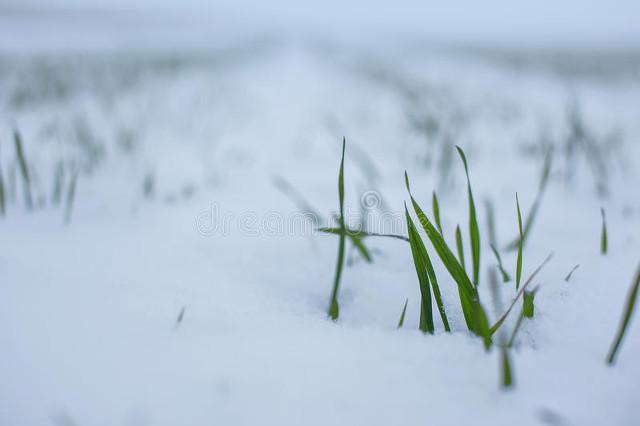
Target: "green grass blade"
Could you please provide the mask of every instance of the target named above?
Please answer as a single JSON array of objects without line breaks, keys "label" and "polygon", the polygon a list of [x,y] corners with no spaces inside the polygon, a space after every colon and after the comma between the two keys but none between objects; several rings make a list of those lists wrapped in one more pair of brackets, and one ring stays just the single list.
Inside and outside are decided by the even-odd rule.
[{"label": "green grass blade", "polygon": [[566,282],[569,282],[574,272],[578,269],[580,265],[578,264],[576,264],[569,272],[566,276],[565,279]]},{"label": "green grass blade", "polygon": [[625,306],[625,309],[617,332],[607,358],[607,364],[612,365],[615,361],[615,359],[623,339],[633,312],[637,298],[640,285],[640,266],[634,278]]},{"label": "green grass blade", "polygon": [[[404,236],[395,234],[385,234],[366,231],[362,230],[358,230],[346,229],[347,236],[351,238],[356,238],[363,239],[369,237],[380,237],[396,239],[405,241],[409,242],[408,238]],[[340,235],[341,231],[341,227],[325,227],[316,229],[318,232],[331,234]]]},{"label": "green grass blade", "polygon": [[498,264],[498,268],[502,276],[503,283],[504,282],[509,282],[511,279],[510,275],[507,272],[503,266],[501,258],[499,253],[495,246],[491,243],[490,247],[496,258]]},{"label": "green grass blade", "polygon": [[458,146],[456,146],[458,152],[463,162],[468,186],[469,220],[469,232],[471,247],[473,266],[473,282],[477,287],[479,280],[480,258],[480,237],[474,200],[472,192],[468,168],[467,160],[463,150]]},{"label": "green grass blade", "polygon": [[456,246],[458,257],[459,260],[462,267],[465,271],[466,273],[466,269],[464,255],[464,250],[461,231],[459,225],[456,227],[455,236]]},{"label": "green grass blade", "polygon": [[442,236],[433,225],[415,200],[411,193],[407,172],[405,172],[405,182],[416,214],[420,222],[440,259],[456,283],[457,285],[463,312],[467,326],[470,330],[479,334],[479,329],[476,325],[475,307],[478,303],[477,293],[475,287],[470,280],[455,256],[446,243]]},{"label": "green grass blade", "polygon": [[342,153],[338,181],[339,205],[340,210],[339,223],[341,230],[339,237],[339,242],[338,255],[333,286],[332,290],[328,315],[332,320],[337,321],[339,317],[339,306],[337,298],[339,290],[341,276],[344,264],[345,245],[346,229],[344,221],[344,158],[346,141],[343,137]]},{"label": "green grass blade", "polygon": [[405,212],[406,216],[409,240],[414,264],[418,278],[421,295],[421,305],[419,329],[424,332],[434,333],[434,325],[432,307],[430,285],[428,275],[424,261],[425,257],[426,249],[409,214],[405,203]]},{"label": "green grass blade", "polygon": [[[293,185],[283,178],[276,176],[273,180],[274,185],[284,194],[291,199],[296,206],[305,214],[312,216],[316,222],[319,221],[320,217],[319,213],[315,210],[302,194],[295,189]],[[355,247],[363,259],[368,263],[372,263],[373,259],[369,251],[361,240],[361,236],[355,231],[347,230],[347,236]],[[334,228],[321,228],[317,230],[326,233],[332,233],[338,235],[341,233],[341,227]]]},{"label": "green grass blade", "polygon": [[495,214],[493,204],[490,199],[485,199],[485,206],[487,221],[487,226],[490,245],[497,246],[497,236],[495,224]]},{"label": "green grass blade", "polygon": [[433,211],[435,223],[441,235],[444,236],[440,218],[440,212],[438,199],[435,191],[433,191],[432,196],[432,201]]},{"label": "green grass blade", "polygon": [[491,334],[494,334],[501,326],[504,322],[515,305],[517,301],[523,294],[527,287],[532,281],[539,272],[550,260],[554,256],[551,253],[534,271],[525,282],[508,308],[503,314],[490,329]]},{"label": "green grass blade", "polygon": [[501,348],[501,384],[504,389],[512,388],[513,384],[513,378],[510,358],[508,352],[507,348]]},{"label": "green grass blade", "polygon": [[21,174],[23,179],[25,196],[25,200],[27,209],[32,210],[33,204],[31,193],[31,182],[29,170],[25,156],[23,148],[22,139],[20,133],[16,130],[14,130],[14,136],[15,150]]},{"label": "green grass blade", "polygon": [[508,349],[509,348],[513,347],[517,335],[523,321],[524,317],[524,316],[523,312],[521,312],[515,325],[510,338],[507,344]]},{"label": "green grass blade", "polygon": [[523,313],[524,317],[529,318],[533,318],[535,310],[534,300],[537,289],[533,289],[532,291],[524,291],[523,296]]},{"label": "green grass blade", "polygon": [[522,242],[523,247],[528,239],[544,195],[549,179],[552,162],[552,153],[550,150],[545,157],[545,160],[537,194],[536,197],[526,218],[522,235],[511,242],[505,249],[509,251],[517,249],[519,243]]},{"label": "green grass blade", "polygon": [[421,240],[420,240],[424,249],[423,254],[423,261],[426,268],[429,279],[438,311],[440,315],[444,328],[446,332],[450,332],[450,327],[444,306],[436,275],[430,258]]},{"label": "green grass blade", "polygon": [[523,234],[521,214],[519,202],[517,192],[516,195],[517,211],[518,225],[519,233],[520,237],[518,241],[518,249],[516,271],[516,290],[518,290],[520,284],[522,271],[523,241]]},{"label": "green grass blade", "polygon": [[607,236],[607,232],[606,221],[605,212],[604,208],[601,208],[602,225],[601,234],[601,242],[600,246],[602,255],[606,255],[607,253],[608,240]]},{"label": "green grass blade", "polygon": [[402,310],[400,318],[398,322],[397,328],[402,328],[404,323],[406,311],[408,303],[408,297],[405,302],[404,306]]}]

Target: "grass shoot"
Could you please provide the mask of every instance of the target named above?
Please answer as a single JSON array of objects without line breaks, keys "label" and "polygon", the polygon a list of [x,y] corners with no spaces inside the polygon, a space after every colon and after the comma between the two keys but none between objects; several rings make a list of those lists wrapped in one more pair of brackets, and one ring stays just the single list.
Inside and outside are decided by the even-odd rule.
[{"label": "grass shoot", "polygon": [[607,357],[607,364],[611,365],[614,364],[616,357],[632,316],[637,298],[640,285],[640,267],[639,267],[633,280],[627,299],[619,327]]}]

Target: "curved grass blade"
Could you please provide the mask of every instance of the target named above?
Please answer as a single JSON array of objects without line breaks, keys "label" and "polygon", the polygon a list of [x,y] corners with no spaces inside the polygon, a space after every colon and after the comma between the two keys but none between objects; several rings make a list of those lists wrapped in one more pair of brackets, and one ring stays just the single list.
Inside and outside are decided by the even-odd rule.
[{"label": "curved grass blade", "polygon": [[566,282],[569,282],[570,278],[571,278],[573,273],[578,269],[580,265],[578,264],[576,264],[570,271],[566,276],[565,279]]},{"label": "curved grass blade", "polygon": [[339,220],[340,228],[338,255],[333,286],[332,290],[328,315],[332,320],[337,321],[339,317],[339,306],[337,298],[339,290],[341,276],[344,263],[345,245],[346,229],[344,221],[344,157],[346,141],[343,137],[342,153],[338,181],[339,204],[340,212]]},{"label": "curved grass blade", "polygon": [[622,342],[635,306],[640,285],[640,266],[634,278],[626,303],[626,306],[617,332],[607,358],[607,364],[612,365],[615,361],[616,356]]},{"label": "curved grass blade", "polygon": [[464,316],[468,329],[480,335],[479,329],[476,325],[476,316],[475,311],[478,304],[478,299],[476,289],[466,274],[464,270],[444,240],[442,236],[433,225],[415,200],[411,193],[408,176],[405,171],[405,183],[415,211],[420,223],[445,267],[456,282]]},{"label": "curved grass blade", "polygon": [[[284,194],[291,199],[296,206],[301,210],[303,214],[310,216],[315,223],[319,223],[320,215],[304,197],[301,193],[296,190],[288,181],[276,175],[273,180],[274,185]],[[348,230],[347,235],[362,257],[367,263],[372,263],[373,260],[371,254],[362,241],[359,240],[358,235],[353,231]],[[318,230],[321,232],[333,233],[340,236],[340,227],[335,228],[322,228]],[[335,232],[324,231],[324,229],[330,229]]]},{"label": "curved grass blade", "polygon": [[406,311],[408,303],[408,297],[406,300],[403,308],[401,314],[397,327],[398,328],[402,328],[404,323]]},{"label": "curved grass blade", "polygon": [[441,235],[444,236],[440,218],[440,212],[439,205],[436,193],[437,192],[433,191],[432,196],[432,201],[433,211],[435,223]]},{"label": "curved grass blade", "polygon": [[[356,238],[363,239],[367,237],[383,237],[401,240],[409,242],[408,238],[404,236],[395,234],[385,234],[372,232],[361,230],[353,230],[346,228],[347,235],[351,238]],[[341,231],[341,228],[322,227],[317,229],[318,232],[331,234],[340,235]]]},{"label": "curved grass blade", "polygon": [[525,282],[508,308],[498,320],[494,324],[490,329],[490,333],[493,334],[499,329],[506,319],[519,298],[519,297],[523,295],[524,291],[534,278],[539,272],[549,261],[553,257],[553,253],[548,255],[546,259],[538,266]]},{"label": "curved grass blade", "polygon": [[507,344],[508,349],[509,348],[513,347],[516,338],[524,318],[523,312],[520,312],[516,323],[513,330],[510,338]]},{"label": "curved grass blade", "polygon": [[600,246],[602,255],[606,255],[607,253],[607,246],[608,240],[607,235],[606,220],[604,208],[601,208],[600,211],[601,211],[602,223],[601,238],[601,242]]},{"label": "curved grass blade", "polygon": [[518,241],[518,249],[516,271],[516,290],[518,290],[520,285],[522,270],[522,262],[523,240],[523,234],[521,214],[518,197],[517,192],[516,194],[517,211],[518,225],[519,233],[520,237]]},{"label": "curved grass blade", "polygon": [[504,282],[508,282],[512,279],[511,278],[510,276],[504,268],[502,262],[501,258],[498,251],[495,246],[491,243],[490,247],[496,258],[498,264],[498,268],[502,276],[503,283]]},{"label": "curved grass blade", "polygon": [[459,146],[455,146],[461,158],[464,165],[468,188],[469,218],[469,232],[473,265],[473,282],[477,287],[479,280],[480,258],[480,238],[478,222],[477,221],[475,205],[472,192],[466,157],[463,150]]},{"label": "curved grass blade", "polygon": [[405,211],[410,245],[415,268],[418,278],[421,295],[421,304],[419,330],[433,334],[434,330],[433,314],[432,309],[430,286],[428,275],[424,261],[425,257],[426,249],[409,214],[405,203]]},{"label": "curved grass blade", "polygon": [[466,271],[464,256],[464,251],[461,231],[459,225],[456,228],[455,235],[456,247],[459,261],[460,261],[462,268]]}]

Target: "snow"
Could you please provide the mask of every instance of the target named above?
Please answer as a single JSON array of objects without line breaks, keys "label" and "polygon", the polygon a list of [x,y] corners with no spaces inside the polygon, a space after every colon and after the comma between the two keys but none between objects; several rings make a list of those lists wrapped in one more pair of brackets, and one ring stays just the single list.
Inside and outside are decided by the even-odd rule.
[{"label": "snow", "polygon": [[[20,183],[0,225],[0,348],[0,425],[281,425],[498,424],[637,425],[640,331],[634,317],[615,366],[603,362],[619,321],[640,249],[640,145],[640,64],[633,50],[615,51],[455,47],[399,38],[383,42],[256,36],[229,26],[218,31],[226,37],[198,39],[199,28],[183,39],[160,25],[146,34],[163,34],[171,43],[143,37],[131,43],[135,26],[114,34],[113,28],[69,29],[69,34],[48,41],[46,28],[27,39],[11,33],[0,45],[0,166],[6,186],[14,159],[12,128],[19,127],[35,182],[35,194],[47,197],[45,207],[26,212]],[[492,199],[501,247],[517,234],[515,192],[526,216],[535,197],[543,161],[541,142],[555,146],[551,179],[523,256],[526,278],[551,251],[555,256],[532,283],[539,286],[534,319],[525,321],[512,354],[516,386],[508,392],[500,388],[499,351],[485,352],[481,341],[467,333],[454,284],[438,260],[435,264],[453,333],[444,333],[438,318],[435,336],[417,331],[419,291],[408,245],[398,240],[366,239],[375,261],[369,266],[350,252],[353,262],[344,272],[340,296],[341,318],[336,324],[326,318],[338,243],[336,237],[288,228],[301,219],[300,207],[274,183],[285,178],[322,216],[323,224],[338,209],[337,178],[342,137],[347,139],[345,171],[346,201],[352,224],[359,218],[361,196],[368,190],[390,209],[386,217],[372,209],[367,228],[404,234],[404,170],[408,170],[417,200],[430,213],[431,190],[438,190],[445,236],[450,243],[459,222],[468,245],[466,197],[462,165],[452,156],[449,173],[442,170],[442,146],[459,143],[467,153],[482,233],[482,299],[494,320],[515,294],[513,281],[501,287],[502,309],[493,308],[485,274],[494,261],[488,246],[484,200]],[[565,161],[569,111],[577,104],[588,132],[594,135],[608,174],[602,186],[584,153]],[[80,169],[71,223],[65,227],[62,207],[50,205],[54,171],[59,160]],[[607,211],[609,254],[600,255],[600,206]],[[437,120],[445,131],[427,136],[420,124],[427,116]],[[515,276],[515,253],[502,253],[506,268]],[[15,24],[1,31],[6,35],[31,16],[2,18]],[[404,329],[395,328],[406,297],[409,301]],[[580,264],[569,283],[563,279],[575,264]],[[505,327],[510,331],[518,313],[515,309]],[[153,190],[145,196],[144,181],[150,179]],[[184,306],[184,320],[175,323]]]}]

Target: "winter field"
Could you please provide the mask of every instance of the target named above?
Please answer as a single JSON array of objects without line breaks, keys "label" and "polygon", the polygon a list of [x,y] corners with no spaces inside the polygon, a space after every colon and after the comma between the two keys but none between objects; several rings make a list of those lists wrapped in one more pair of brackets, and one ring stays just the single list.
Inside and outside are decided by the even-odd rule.
[{"label": "winter field", "polygon": [[[11,13],[3,17],[0,46],[0,353],[0,426],[347,425],[640,425],[640,324],[633,314],[613,364],[606,364],[640,260],[640,49],[526,47],[435,43],[404,37],[379,43],[281,35],[218,38],[211,48],[198,36],[174,43],[108,44],[134,33],[135,25],[121,32],[84,27],[61,34],[38,20]],[[464,166],[456,146],[465,152],[480,237],[476,248]],[[344,136],[344,225],[353,231],[341,238],[339,183]],[[438,230],[427,235],[405,185],[406,170],[414,199]],[[441,235],[455,258],[447,265],[432,241]],[[464,281],[472,286],[471,310],[471,322],[463,308]],[[519,231],[516,192],[522,219],[521,275],[517,273]],[[419,248],[422,240],[437,279],[437,288]],[[535,307],[531,317],[522,316],[525,297]],[[433,209],[434,191],[438,198],[440,230]],[[481,309],[495,329],[482,329]],[[331,298],[338,270],[342,270],[333,306]],[[447,266],[464,263],[463,278]],[[455,243],[459,224],[464,262]],[[438,288],[448,327],[438,310]],[[404,202],[415,228],[408,228]],[[393,234],[403,238],[387,238],[366,233]],[[482,341],[494,330],[488,350]]]}]

